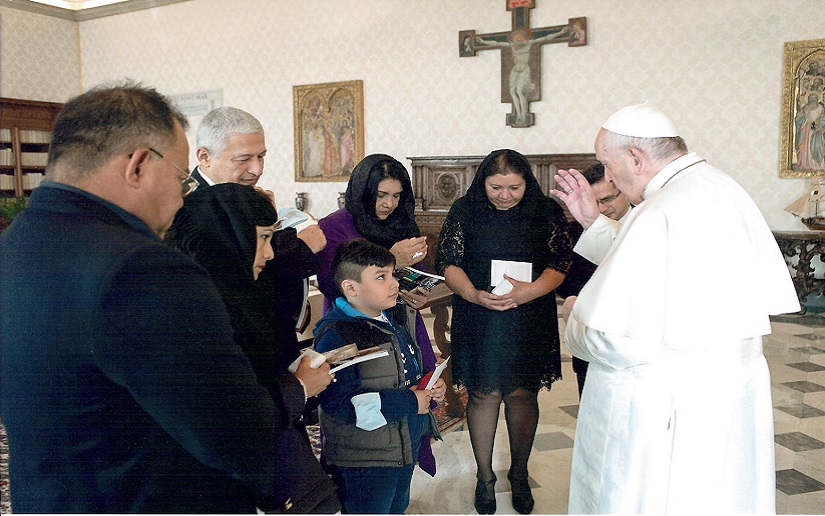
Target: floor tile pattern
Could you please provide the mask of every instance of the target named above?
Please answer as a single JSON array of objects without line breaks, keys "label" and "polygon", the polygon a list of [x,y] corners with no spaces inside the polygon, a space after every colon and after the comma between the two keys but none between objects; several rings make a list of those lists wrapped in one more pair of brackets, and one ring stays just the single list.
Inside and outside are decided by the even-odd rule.
[{"label": "floor tile pattern", "polygon": [[[778,514],[825,514],[825,314],[806,313],[773,317],[773,333],[764,338],[765,353],[771,373],[774,414]],[[541,415],[530,463],[530,480],[536,502],[534,514],[566,514],[570,468],[578,407],[578,393],[569,355],[563,345],[563,380],[554,384],[551,391],[542,391],[539,397]],[[474,514],[473,495],[475,484],[475,466],[466,426],[460,425],[457,430],[447,433],[443,441],[433,444],[438,463],[438,474],[433,478],[418,469],[414,476],[408,514]],[[515,514],[510,497],[510,488],[506,476],[509,460],[506,429],[502,413],[499,421],[494,452],[494,468],[499,479],[496,486],[498,509],[497,514]]]}]

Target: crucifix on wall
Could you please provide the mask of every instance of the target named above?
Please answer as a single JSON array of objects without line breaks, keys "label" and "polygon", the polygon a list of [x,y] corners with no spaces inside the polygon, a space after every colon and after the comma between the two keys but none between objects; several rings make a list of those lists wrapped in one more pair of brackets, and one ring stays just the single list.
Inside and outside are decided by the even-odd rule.
[{"label": "crucifix on wall", "polygon": [[570,18],[567,24],[540,28],[531,28],[529,21],[530,9],[535,8],[535,0],[506,0],[507,10],[511,12],[511,31],[477,35],[474,30],[459,31],[459,57],[474,57],[477,51],[497,48],[501,50],[501,65],[502,103],[512,103],[512,111],[506,117],[506,125],[513,127],[528,127],[534,125],[534,114],[529,112],[529,102],[541,100],[541,46],[547,43],[556,43],[567,42],[570,47],[586,45],[586,17]]}]

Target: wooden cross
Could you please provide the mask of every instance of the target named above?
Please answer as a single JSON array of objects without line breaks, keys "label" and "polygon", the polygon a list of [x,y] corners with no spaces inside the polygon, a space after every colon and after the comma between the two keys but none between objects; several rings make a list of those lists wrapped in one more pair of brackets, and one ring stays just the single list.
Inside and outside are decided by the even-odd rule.
[{"label": "wooden cross", "polygon": [[530,9],[535,8],[535,0],[506,0],[507,11],[511,11],[512,29],[508,32],[501,32],[477,35],[474,30],[459,31],[459,57],[474,57],[477,51],[495,48],[501,49],[501,103],[512,103],[512,111],[506,117],[506,125],[513,127],[528,127],[534,125],[534,114],[529,112],[529,102],[541,100],[541,44],[567,42],[570,47],[586,45],[586,17],[572,18],[568,20],[568,24],[534,29],[529,26]]}]

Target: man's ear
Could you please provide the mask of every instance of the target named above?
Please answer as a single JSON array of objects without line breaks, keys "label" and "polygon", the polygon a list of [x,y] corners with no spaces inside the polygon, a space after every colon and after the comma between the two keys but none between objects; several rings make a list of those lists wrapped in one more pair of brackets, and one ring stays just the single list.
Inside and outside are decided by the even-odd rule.
[{"label": "man's ear", "polygon": [[199,166],[202,168],[208,168],[211,155],[209,151],[203,147],[199,147],[196,151],[196,157],[199,162]]},{"label": "man's ear", "polygon": [[130,155],[129,160],[123,172],[125,181],[127,185],[137,188],[140,186],[140,181],[143,177],[145,167],[151,157],[151,151],[147,148],[141,148],[136,150]]},{"label": "man's ear", "polygon": [[633,162],[635,173],[637,175],[639,175],[643,167],[645,159],[645,155],[639,148],[633,147],[629,147],[628,152],[630,155]]}]

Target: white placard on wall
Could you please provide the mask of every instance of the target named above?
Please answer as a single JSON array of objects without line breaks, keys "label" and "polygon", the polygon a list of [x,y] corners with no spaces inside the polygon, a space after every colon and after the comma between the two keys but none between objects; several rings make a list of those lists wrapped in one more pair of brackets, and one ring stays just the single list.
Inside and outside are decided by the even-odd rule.
[{"label": "white placard on wall", "polygon": [[197,164],[195,138],[197,127],[204,115],[216,108],[222,106],[222,90],[207,91],[192,93],[186,93],[167,96],[181,111],[187,118],[190,124],[189,128],[186,132],[190,145],[190,168]]}]

